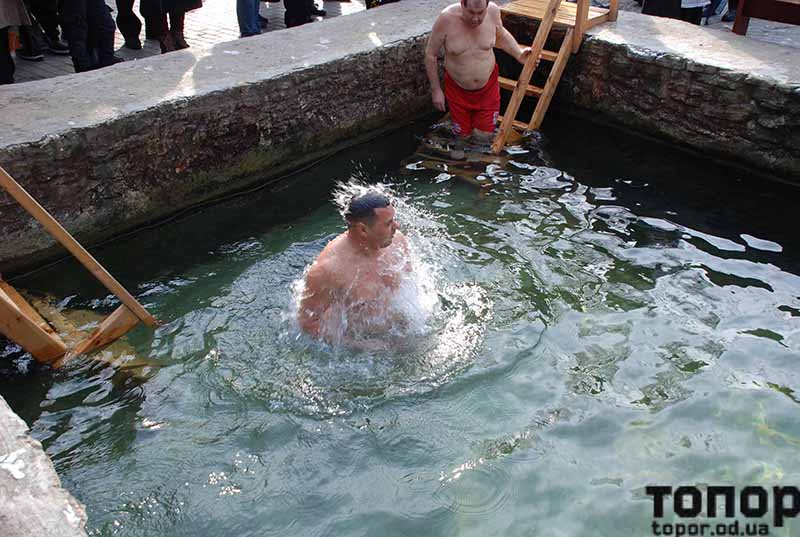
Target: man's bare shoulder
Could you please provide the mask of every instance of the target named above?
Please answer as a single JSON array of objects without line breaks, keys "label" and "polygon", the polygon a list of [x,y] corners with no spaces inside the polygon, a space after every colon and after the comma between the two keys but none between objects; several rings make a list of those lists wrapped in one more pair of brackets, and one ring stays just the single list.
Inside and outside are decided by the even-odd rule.
[{"label": "man's bare shoulder", "polygon": [[450,5],[449,5],[442,10],[439,16],[439,20],[445,23],[448,23],[461,16],[461,7],[460,3],[455,3]]},{"label": "man's bare shoulder", "polygon": [[492,20],[497,22],[501,22],[501,11],[499,6],[493,2],[489,2],[487,8],[487,16]]},{"label": "man's bare shoulder", "polygon": [[320,254],[309,271],[315,272],[314,276],[325,279],[330,287],[334,288],[340,286],[342,281],[346,279],[346,275],[351,268],[352,252],[343,235],[340,235],[329,243]]}]

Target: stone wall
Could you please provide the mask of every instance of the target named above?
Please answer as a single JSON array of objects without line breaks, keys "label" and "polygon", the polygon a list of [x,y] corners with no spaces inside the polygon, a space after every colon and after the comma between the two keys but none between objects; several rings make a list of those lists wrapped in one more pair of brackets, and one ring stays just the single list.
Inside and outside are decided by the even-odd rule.
[{"label": "stone wall", "polygon": [[45,453],[40,443],[29,436],[26,424],[14,414],[4,399],[0,396],[0,533],[4,537],[55,536],[62,537],[77,537],[86,535],[84,528],[87,520],[84,507],[62,487],[52,463]]},{"label": "stone wall", "polygon": [[[432,110],[423,62],[425,41],[435,16],[451,0],[406,0],[377,9],[203,49],[192,49],[114,66],[104,70],[0,89],[0,162],[68,228],[88,244],[218,195],[273,177],[382,128],[394,128]],[[670,20],[621,12],[618,22],[594,28],[587,35],[580,54],[571,59],[553,106],[581,112],[588,118],[623,126],[800,184],[800,56],[796,50]],[[52,240],[8,197],[0,193],[0,273],[37,263],[54,253]],[[531,42],[532,25],[509,21],[522,41]]]}]

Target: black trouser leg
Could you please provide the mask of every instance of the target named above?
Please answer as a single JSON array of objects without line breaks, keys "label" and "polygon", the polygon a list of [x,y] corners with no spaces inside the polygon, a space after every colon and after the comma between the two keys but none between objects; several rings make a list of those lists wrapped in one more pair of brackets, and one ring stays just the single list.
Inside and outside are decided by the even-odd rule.
[{"label": "black trouser leg", "polygon": [[133,10],[134,0],[116,0],[117,12],[116,23],[119,30],[127,42],[133,42],[138,41],[142,26],[142,22],[135,14]]},{"label": "black trouser leg", "polygon": [[0,29],[0,84],[10,84],[14,82],[14,77],[15,65],[9,49],[9,37],[8,33],[9,27]]},{"label": "black trouser leg", "polygon": [[87,0],[60,0],[59,5],[60,19],[64,37],[68,43],[74,67],[76,72],[84,72],[92,69],[96,66],[92,56],[93,47],[89,39],[89,25],[87,15]]},{"label": "black trouser leg", "polygon": [[99,67],[104,67],[114,63],[114,41],[116,30],[116,26],[110,12],[109,8],[104,0],[87,0],[87,12],[91,37],[93,46],[96,52]]},{"label": "black trouser leg", "polygon": [[58,4],[57,0],[26,0],[30,11],[38,21],[48,39],[57,41],[59,37],[59,31],[58,26],[59,22],[58,13]]}]

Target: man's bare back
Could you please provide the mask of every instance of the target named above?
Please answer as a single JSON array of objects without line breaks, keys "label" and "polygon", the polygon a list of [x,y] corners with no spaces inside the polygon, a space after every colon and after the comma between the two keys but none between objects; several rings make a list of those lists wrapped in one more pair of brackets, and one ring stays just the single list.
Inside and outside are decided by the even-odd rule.
[{"label": "man's bare back", "polygon": [[342,344],[363,348],[381,348],[386,345],[380,338],[401,320],[392,312],[392,301],[401,284],[404,274],[410,271],[408,244],[394,219],[394,207],[388,206],[373,209],[374,219],[348,221],[348,230],[337,237],[326,246],[307,272],[298,318],[301,328],[312,336],[334,344]]}]

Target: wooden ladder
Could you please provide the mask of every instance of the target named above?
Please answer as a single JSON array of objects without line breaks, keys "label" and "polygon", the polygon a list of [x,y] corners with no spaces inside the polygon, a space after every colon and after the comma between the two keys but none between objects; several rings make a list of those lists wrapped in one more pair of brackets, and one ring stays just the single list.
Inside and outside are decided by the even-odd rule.
[{"label": "wooden ladder", "polygon": [[0,166],[0,185],[56,239],[63,245],[111,292],[123,303],[90,334],[72,349],[68,349],[64,342],[43,317],[9,284],[0,279],[0,332],[26,350],[38,361],[58,366],[70,357],[89,352],[112,342],[126,333],[141,321],[151,327],[157,327],[158,321],[71,236],[41,205]]},{"label": "wooden ladder", "polygon": [[[604,22],[617,20],[618,0],[611,0],[609,9],[590,7],[589,0],[578,0],[576,4],[563,0],[516,0],[502,8],[503,15],[510,14],[533,20],[541,21],[531,47],[531,52],[517,81],[500,77],[500,87],[513,92],[504,114],[500,117],[501,127],[492,145],[492,152],[497,155],[502,151],[514,130],[525,131],[539,129],[571,54],[577,53],[586,30]],[[539,98],[533,114],[528,124],[515,119],[525,95]],[[554,25],[566,27],[566,33],[558,52],[544,50],[544,46]],[[531,85],[530,81],[541,59],[552,63],[552,67],[543,88]]]}]

